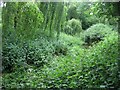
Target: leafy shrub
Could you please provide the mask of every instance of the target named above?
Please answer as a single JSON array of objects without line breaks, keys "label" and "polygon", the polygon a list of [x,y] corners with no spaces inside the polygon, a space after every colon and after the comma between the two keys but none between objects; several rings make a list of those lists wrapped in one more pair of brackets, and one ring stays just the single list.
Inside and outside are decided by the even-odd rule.
[{"label": "leafy shrub", "polygon": [[108,26],[100,23],[98,24],[96,24],[92,26],[82,33],[81,32],[81,36],[85,43],[86,44],[89,46],[90,45],[93,43],[96,43],[104,39],[102,38],[105,37],[111,33],[115,32],[111,30],[113,29]]},{"label": "leafy shrub", "polygon": [[24,57],[25,53],[23,49],[21,48],[23,47],[20,47],[14,43],[13,45],[13,43],[9,43],[8,45],[8,43],[4,43],[2,47],[3,47],[2,52],[2,70],[8,72],[9,72],[13,71],[13,67],[17,64],[19,60],[23,60],[24,62]]},{"label": "leafy shrub", "polygon": [[118,30],[118,18],[114,17],[112,17],[110,18],[108,23],[110,23],[108,25],[115,30]]},{"label": "leafy shrub", "polygon": [[63,42],[59,40],[59,41],[53,43],[55,44],[53,44],[55,49],[54,50],[54,54],[57,55],[66,55],[68,51],[67,45],[63,44],[65,43]]},{"label": "leafy shrub", "polygon": [[47,64],[49,60],[50,61],[52,59],[52,55],[54,52],[54,48],[51,42],[50,43],[47,39],[43,38],[40,38],[35,41],[30,42],[27,47],[28,48],[24,48],[27,50],[27,55],[26,59],[27,57],[26,61],[28,64],[32,64],[39,67],[43,66],[46,62]]},{"label": "leafy shrub", "polygon": [[87,29],[91,26],[97,23],[99,23],[99,19],[95,16],[88,16],[84,14],[79,14],[79,18],[82,22],[82,26],[83,30],[86,30]]},{"label": "leafy shrub", "polygon": [[70,19],[72,20],[69,20],[65,23],[64,28],[64,32],[71,35],[74,35],[81,32],[82,31],[81,22],[79,20],[75,19]]},{"label": "leafy shrub", "polygon": [[37,67],[41,67],[45,64],[46,64],[51,60],[53,60],[54,55],[66,55],[68,50],[67,46],[63,44],[65,43],[61,41],[59,41],[48,39],[45,37],[41,37],[37,39],[36,39],[33,41],[29,41],[22,43],[17,44],[13,43],[9,43],[7,42],[3,44],[3,66],[2,64],[3,68],[3,71],[13,71],[14,67],[18,65],[19,66],[23,63],[27,65],[29,65]]},{"label": "leafy shrub", "polygon": [[83,66],[85,67],[87,66],[89,67],[88,72],[88,74],[87,74],[89,78],[93,77],[92,81],[91,79],[90,81],[92,82],[88,82],[89,86],[91,85],[97,87],[101,87],[103,86],[108,88],[109,86],[109,88],[116,87],[118,86],[117,81],[118,83],[118,75],[117,77],[118,73],[117,65],[118,51],[118,36],[117,32],[114,32],[108,35],[108,36],[103,39],[105,40],[99,43],[95,46],[95,44],[90,50],[90,52],[88,49],[88,53],[87,55],[84,59],[89,61],[85,62]]},{"label": "leafy shrub", "polygon": [[52,55],[54,52],[54,48],[51,42],[50,43],[47,39],[43,38],[38,38],[40,39],[36,39],[35,41],[29,41],[22,44],[21,43],[19,44],[8,43],[7,41],[6,45],[4,42],[3,47],[3,52],[2,50],[3,56],[3,70],[9,71],[13,71],[12,70],[15,66],[20,64],[21,63],[25,63],[29,65],[33,65],[39,67],[40,67],[46,63],[50,60],[52,59]]},{"label": "leafy shrub", "polygon": [[[63,41],[61,42],[65,44],[63,45],[68,45],[68,47],[72,46],[77,46],[75,45],[81,46],[83,42],[84,41],[80,40],[82,39],[77,36],[73,36],[63,33],[61,33],[60,36],[60,41]],[[72,48],[73,47],[71,47],[71,48]]]},{"label": "leafy shrub", "polygon": [[66,55],[64,56],[68,55],[71,55],[71,53],[75,53],[79,52],[80,53],[78,49],[81,49],[82,47],[83,42],[78,36],[74,36],[63,33],[61,33],[60,36],[59,40],[56,42],[57,41],[52,42],[55,44],[53,44],[55,48],[55,51],[56,55]]},{"label": "leafy shrub", "polygon": [[[98,88],[105,87],[109,88],[116,87],[118,86],[117,71],[117,63],[116,65],[118,54],[117,48],[118,46],[118,37],[116,33],[112,33],[114,34],[111,34],[107,37],[106,37],[104,41],[100,42],[95,46],[91,48],[91,49],[86,52],[83,52],[82,55],[77,56],[76,59],[72,58],[74,56],[69,56],[62,58],[58,58],[60,59],[56,61],[52,64],[52,67],[47,67],[47,69],[43,69],[45,73],[46,74],[49,76],[45,77],[45,79],[47,81],[44,82],[46,86],[47,87],[51,88],[55,87],[60,88],[74,88],[78,87],[87,88],[93,87]],[[53,70],[50,72],[48,71]]]},{"label": "leafy shrub", "polygon": [[[92,26],[92,25],[99,23],[99,19],[96,16],[89,16],[89,17],[86,17],[85,21],[84,20],[82,24],[83,25],[82,27],[84,28],[85,30],[88,29],[90,26]],[[84,22],[85,22],[85,23]]]}]

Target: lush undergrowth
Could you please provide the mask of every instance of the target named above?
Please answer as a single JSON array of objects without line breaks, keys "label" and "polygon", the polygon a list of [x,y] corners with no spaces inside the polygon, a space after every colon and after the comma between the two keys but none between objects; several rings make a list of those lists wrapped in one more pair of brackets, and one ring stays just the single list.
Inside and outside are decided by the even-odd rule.
[{"label": "lush undergrowth", "polygon": [[[83,44],[83,42],[81,38],[74,36],[67,35],[63,33],[61,34],[60,39],[59,41],[53,42],[52,41],[44,44],[37,41],[33,43],[32,41],[30,46],[30,48],[33,52],[35,50],[43,54],[47,56],[45,57],[51,56],[51,57],[50,59],[49,57],[47,63],[48,64],[43,64],[42,68],[40,67],[35,68],[31,66],[27,67],[19,66],[20,65],[15,66],[16,70],[16,71],[13,72],[8,74],[7,73],[3,74],[3,81],[2,86],[5,88],[56,88],[77,88],[75,87],[84,88],[109,88],[118,87],[118,75],[117,68],[118,48],[118,37],[117,32],[113,32],[105,37],[103,37],[103,40],[91,46],[89,46],[89,49],[85,49],[82,44]],[[37,54],[34,52],[35,55],[31,54],[30,54],[32,58],[37,58],[34,60],[38,60],[41,61],[44,59],[43,61],[47,59],[42,57],[42,59],[40,60],[41,54],[37,53]],[[47,45],[44,47],[42,47],[44,51],[40,51],[42,45],[39,44]],[[33,66],[37,67],[36,66],[35,63]],[[35,49],[36,47],[38,45],[37,49]],[[40,65],[41,63],[37,64]],[[48,54],[45,53],[47,52]]]},{"label": "lush undergrowth", "polygon": [[92,2],[87,3],[80,2],[82,3],[66,1],[57,3],[55,2],[34,2],[37,0],[32,0],[32,2],[0,2],[0,10],[3,10],[0,13],[0,28],[2,28],[0,35],[2,38],[1,42],[0,49],[2,53],[2,66],[0,67],[0,71],[2,71],[2,74],[0,74],[0,77],[3,89],[18,88],[24,88],[22,89],[29,88],[59,88],[63,89],[72,88],[116,88],[120,88],[119,81],[118,61],[118,35],[117,30],[119,23],[119,17],[117,13],[119,12],[118,7],[118,3]]}]

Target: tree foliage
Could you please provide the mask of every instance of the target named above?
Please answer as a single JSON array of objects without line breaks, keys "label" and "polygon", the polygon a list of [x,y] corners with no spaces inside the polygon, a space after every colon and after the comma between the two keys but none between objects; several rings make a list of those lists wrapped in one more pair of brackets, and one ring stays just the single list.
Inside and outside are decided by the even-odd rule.
[{"label": "tree foliage", "polygon": [[64,28],[64,32],[71,35],[80,34],[78,33],[82,32],[82,26],[80,21],[76,19],[73,19],[69,20],[65,23]]},{"label": "tree foliage", "polygon": [[[49,36],[54,36],[53,33],[54,35],[57,31],[57,38],[59,36],[61,28],[62,22],[61,24],[64,10],[64,3],[60,2],[59,3],[53,2],[46,3],[44,2],[39,4],[38,3],[38,7],[42,10],[40,11],[43,11],[44,17],[45,19],[43,25],[43,29],[48,35]],[[56,30],[53,30],[54,29]]]},{"label": "tree foliage", "polygon": [[[38,33],[41,24],[43,20],[43,16],[41,11],[39,10],[35,4],[25,3],[21,3],[13,2],[15,3],[9,2],[7,2],[6,5],[6,7],[3,7],[3,32],[4,36],[5,36],[9,35],[14,36],[17,38],[15,39],[24,40],[22,41],[31,39],[35,38],[35,37]],[[28,33],[28,35],[25,34]],[[6,36],[5,38],[7,38]],[[12,38],[14,37],[10,37]],[[13,34],[14,32],[14,35]]]}]

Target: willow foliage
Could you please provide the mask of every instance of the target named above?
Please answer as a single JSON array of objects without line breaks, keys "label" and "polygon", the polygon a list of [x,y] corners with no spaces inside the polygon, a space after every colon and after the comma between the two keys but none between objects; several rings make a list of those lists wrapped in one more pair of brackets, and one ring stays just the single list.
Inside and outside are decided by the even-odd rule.
[{"label": "willow foliage", "polygon": [[16,37],[16,39],[21,40],[21,41],[28,40],[32,39],[36,37],[40,30],[39,31],[42,21],[43,23],[44,18],[43,20],[43,15],[41,11],[39,9],[36,4],[23,2],[8,2],[7,1],[6,6],[3,7],[3,18],[2,16],[3,22],[3,33],[4,35],[2,36],[7,37],[9,36]]}]

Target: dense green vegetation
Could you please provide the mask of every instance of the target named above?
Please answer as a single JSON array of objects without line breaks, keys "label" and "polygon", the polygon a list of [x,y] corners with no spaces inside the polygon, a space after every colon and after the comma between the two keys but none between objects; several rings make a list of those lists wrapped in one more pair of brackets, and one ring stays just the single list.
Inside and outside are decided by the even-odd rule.
[{"label": "dense green vegetation", "polygon": [[118,51],[118,37],[119,35],[117,31],[118,29],[118,21],[119,19],[117,7],[117,3],[93,2],[95,3],[89,2],[72,3],[68,2],[33,2],[5,2],[2,8],[2,22],[0,19],[0,25],[2,28],[2,32],[0,35],[2,35],[2,88],[6,89],[9,88],[70,88],[119,88],[119,81],[118,58],[119,54]]}]

